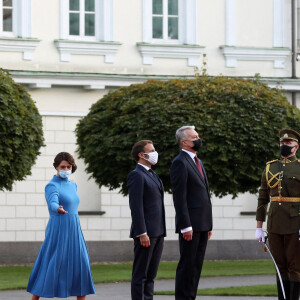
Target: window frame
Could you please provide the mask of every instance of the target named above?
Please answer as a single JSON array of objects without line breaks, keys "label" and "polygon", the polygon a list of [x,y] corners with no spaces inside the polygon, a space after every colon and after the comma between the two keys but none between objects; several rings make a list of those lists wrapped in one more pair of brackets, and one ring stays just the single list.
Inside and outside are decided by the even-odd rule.
[{"label": "window frame", "polygon": [[143,13],[142,17],[143,19],[143,23],[142,42],[149,44],[164,44],[166,45],[171,44],[175,45],[176,44],[181,45],[185,44],[190,45],[197,45],[197,0],[178,0],[178,40],[170,40],[166,41],[162,39],[152,39],[152,0],[143,0]]},{"label": "window frame", "polygon": [[86,36],[84,33],[85,26],[85,22],[84,18],[87,11],[85,11],[85,0],[79,0],[79,11],[75,11],[80,13],[79,14],[79,35],[72,35],[69,33],[70,31],[69,17],[71,12],[72,12],[68,6],[68,13],[66,17],[67,18],[68,28],[68,32],[67,39],[69,40],[90,41],[95,41],[97,40],[97,36],[99,35],[97,31],[99,27],[97,23],[98,23],[97,20],[100,13],[100,8],[98,4],[97,6],[97,2],[99,5],[99,1],[95,0],[95,10],[93,13],[95,17],[95,26],[94,31],[95,29],[95,35],[93,36]]},{"label": "window frame", "polygon": [[170,0],[162,0],[162,6],[163,10],[161,15],[159,15],[153,14],[153,9],[151,9],[151,16],[152,26],[153,24],[153,17],[162,17],[163,21],[163,29],[162,27],[163,39],[153,38],[153,27],[152,30],[152,42],[155,43],[177,44],[179,44],[179,24],[180,20],[179,15],[179,9],[180,0],[178,0],[178,13],[176,16],[176,17],[178,20],[178,38],[176,39],[169,39],[168,36],[168,31],[169,29],[168,24],[168,20],[170,17],[174,17],[175,19],[175,15],[169,15],[168,12],[168,1]]},{"label": "window frame", "polygon": [[[27,38],[31,38],[31,0],[12,0],[13,19],[12,28],[12,32],[3,32],[3,24],[0,24],[0,38],[3,37]],[[0,1],[0,20],[2,20],[2,12],[3,8],[2,1]]]},{"label": "window frame", "polygon": [[12,31],[3,31],[3,12],[4,8],[3,4],[3,0],[1,0],[0,3],[0,21],[1,19],[0,26],[0,36],[5,37],[14,37],[16,33],[17,32],[13,32],[16,31],[16,1],[14,0],[12,0],[12,4],[11,8],[12,12]]},{"label": "window frame", "polygon": [[60,54],[60,60],[68,63],[71,59],[71,55],[92,55],[105,56],[104,63],[113,63],[115,55],[122,44],[114,41],[113,32],[113,0],[95,0],[95,9],[98,13],[95,20],[95,31],[96,39],[90,40],[80,38],[78,39],[69,36],[69,0],[60,0],[60,39],[54,41],[56,47]]},{"label": "window frame", "polygon": [[[38,39],[32,38],[31,33],[31,12],[32,0],[13,0],[13,25],[12,32],[3,32],[1,24],[0,39],[0,52],[23,52],[23,60],[33,60],[33,54],[40,41]],[[0,2],[0,9],[2,10],[3,6]],[[1,16],[2,18],[2,11]]]},{"label": "window frame", "polygon": [[83,42],[88,41],[107,42],[111,42],[114,40],[113,37],[113,0],[95,0],[95,37],[91,38],[92,37],[80,37],[69,35],[69,0],[60,0],[60,40],[79,41]]},{"label": "window frame", "polygon": [[285,69],[287,60],[290,55],[290,50],[288,46],[285,46],[286,43],[284,37],[285,11],[285,7],[284,0],[273,0],[273,42],[272,47],[246,47],[248,46],[241,47],[236,45],[236,30],[237,26],[236,13],[236,0],[226,0],[225,4],[226,6],[225,13],[226,11],[225,22],[226,26],[225,45],[219,48],[225,59],[225,66],[228,68],[236,68],[238,65],[238,61],[273,61],[273,69]]},{"label": "window frame", "polygon": [[200,62],[199,60],[204,51],[204,47],[197,44],[197,0],[178,0],[178,38],[177,43],[171,43],[168,41],[163,41],[162,39],[156,40],[152,38],[152,0],[143,0],[142,11],[143,11],[142,18],[142,43],[136,43],[137,48],[142,57],[142,63],[145,65],[152,65],[154,62],[154,58],[164,58],[187,59],[187,66],[192,67],[199,66]]}]

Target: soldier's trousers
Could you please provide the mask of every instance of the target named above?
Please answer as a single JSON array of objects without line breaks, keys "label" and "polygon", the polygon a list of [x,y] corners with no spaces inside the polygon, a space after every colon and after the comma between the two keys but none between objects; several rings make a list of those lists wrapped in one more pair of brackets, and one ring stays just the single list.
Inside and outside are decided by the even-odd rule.
[{"label": "soldier's trousers", "polygon": [[298,282],[300,282],[300,238],[299,233],[283,235],[271,233],[268,234],[269,244],[271,252],[275,260],[281,274],[283,280]]}]

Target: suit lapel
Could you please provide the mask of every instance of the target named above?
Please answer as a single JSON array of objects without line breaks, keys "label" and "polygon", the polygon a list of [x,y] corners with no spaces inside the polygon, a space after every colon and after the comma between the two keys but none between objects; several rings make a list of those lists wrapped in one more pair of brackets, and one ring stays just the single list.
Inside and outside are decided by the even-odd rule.
[{"label": "suit lapel", "polygon": [[[181,152],[185,155],[184,156],[188,162],[192,167],[196,173],[199,177],[201,181],[205,184],[206,184],[205,181],[205,180],[202,176],[199,170],[196,165],[192,159],[188,154],[183,151]],[[203,166],[201,162],[200,160],[201,166]],[[203,170],[205,169],[203,168],[202,168]]]},{"label": "suit lapel", "polygon": [[163,186],[159,178],[157,177],[156,179],[154,174],[153,176],[152,176],[149,171],[147,171],[144,167],[137,165],[138,168],[143,172],[157,184],[160,190],[163,190],[162,187]]}]

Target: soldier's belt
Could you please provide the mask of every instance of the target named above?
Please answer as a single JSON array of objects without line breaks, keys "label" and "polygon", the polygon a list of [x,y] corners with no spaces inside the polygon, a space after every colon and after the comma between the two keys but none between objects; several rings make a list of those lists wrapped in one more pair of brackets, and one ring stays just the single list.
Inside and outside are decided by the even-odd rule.
[{"label": "soldier's belt", "polygon": [[271,201],[280,202],[300,202],[300,197],[280,197],[276,196],[278,197],[271,197]]}]

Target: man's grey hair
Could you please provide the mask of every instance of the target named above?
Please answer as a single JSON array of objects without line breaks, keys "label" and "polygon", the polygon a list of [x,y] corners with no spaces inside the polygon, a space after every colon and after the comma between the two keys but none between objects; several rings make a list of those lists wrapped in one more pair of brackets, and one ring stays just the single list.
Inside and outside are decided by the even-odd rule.
[{"label": "man's grey hair", "polygon": [[177,130],[175,136],[178,143],[181,148],[181,141],[187,138],[187,136],[185,132],[188,128],[189,129],[195,130],[195,126],[191,125],[187,125],[189,126],[183,126],[178,129]]}]

